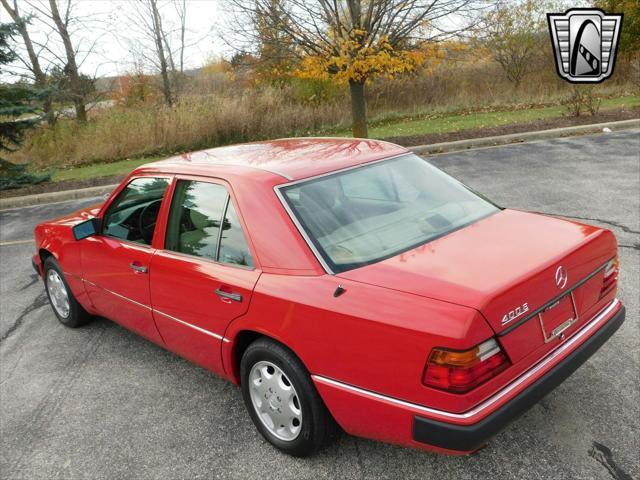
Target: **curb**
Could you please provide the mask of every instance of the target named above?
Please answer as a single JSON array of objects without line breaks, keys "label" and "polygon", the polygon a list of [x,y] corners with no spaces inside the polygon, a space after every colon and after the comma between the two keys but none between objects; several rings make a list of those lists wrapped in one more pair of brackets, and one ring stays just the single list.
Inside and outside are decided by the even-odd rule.
[{"label": "curb", "polygon": [[410,147],[409,150],[420,155],[443,153],[469,149],[494,146],[569,136],[596,133],[600,133],[605,127],[611,129],[612,131],[633,128],[640,128],[640,119],[633,119],[620,121],[560,128],[538,131],[512,134],[463,140]]},{"label": "curb", "polygon": [[[605,127],[613,131],[632,128],[640,128],[640,118],[628,120],[559,128],[547,130],[478,138],[410,147],[409,150],[420,155],[443,153],[478,148],[569,136],[602,132]],[[101,196],[111,192],[118,185],[108,185],[79,189],[0,199],[0,210],[24,207]]]},{"label": "curb", "polygon": [[43,204],[54,203],[93,197],[98,197],[112,192],[118,186],[116,185],[98,186],[81,189],[44,193],[32,195],[12,197],[0,199],[0,211],[14,208],[18,208]]}]

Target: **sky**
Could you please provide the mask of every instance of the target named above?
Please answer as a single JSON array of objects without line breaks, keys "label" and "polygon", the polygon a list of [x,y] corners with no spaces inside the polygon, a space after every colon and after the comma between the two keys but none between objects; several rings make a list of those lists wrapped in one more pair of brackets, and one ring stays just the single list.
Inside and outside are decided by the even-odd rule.
[{"label": "sky", "polygon": [[[77,57],[81,72],[91,77],[100,77],[122,75],[135,71],[138,63],[148,73],[159,71],[147,57],[153,57],[154,46],[141,27],[142,22],[134,17],[141,4],[140,0],[56,0],[62,13],[70,1],[76,20],[70,26],[72,41],[78,52]],[[186,28],[185,69],[198,68],[209,60],[223,56],[228,58],[235,52],[225,41],[225,30],[230,22],[231,15],[226,12],[225,0],[186,0],[187,7]],[[43,68],[48,71],[54,64],[64,65],[64,50],[58,34],[53,29],[45,14],[49,9],[49,0],[17,0],[22,15],[32,13],[33,17],[29,28],[33,41],[42,49],[40,57]],[[171,44],[177,47],[178,17],[174,6],[183,0],[158,0],[165,30],[173,33]],[[18,79],[20,74],[28,71],[17,61],[11,68],[0,72],[0,81],[10,81]],[[456,27],[456,16],[441,20],[446,27]],[[10,17],[0,5],[0,22],[10,22]],[[21,38],[16,37],[19,52],[22,44]],[[583,3],[587,0],[573,0],[575,4]]]},{"label": "sky", "polygon": [[[144,63],[139,54],[133,54],[131,50],[144,50],[151,47],[140,28],[140,23],[132,20],[137,1],[133,0],[72,0],[73,10],[79,21],[71,25],[71,35],[74,45],[78,51],[81,72],[94,77],[121,75],[132,71],[136,62]],[[200,67],[209,59],[224,55],[229,56],[232,51],[223,40],[220,30],[224,25],[224,6],[221,0],[187,0],[186,32],[185,69]],[[44,15],[38,12],[36,8],[44,8],[48,10],[48,0],[18,0],[18,6],[22,14],[33,12],[34,16],[28,28],[35,44],[46,45],[42,53],[45,63],[44,68],[51,66],[56,56],[62,56],[64,50],[56,34],[52,30]],[[165,23],[165,29],[177,31],[178,19],[171,0],[158,0]],[[0,22],[11,21],[9,16],[0,5]],[[25,71],[18,61],[11,70],[14,74]],[[68,0],[57,0],[61,12]],[[1,79],[11,78],[4,71]],[[16,36],[17,44],[21,45],[21,39]]]}]

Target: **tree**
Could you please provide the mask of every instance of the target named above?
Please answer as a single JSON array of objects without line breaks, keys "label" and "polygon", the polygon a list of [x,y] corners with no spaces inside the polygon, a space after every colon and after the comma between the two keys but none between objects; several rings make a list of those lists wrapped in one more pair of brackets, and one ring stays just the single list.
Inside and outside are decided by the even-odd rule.
[{"label": "tree", "polygon": [[61,68],[55,65],[50,68],[48,76],[48,84],[53,92],[52,95],[55,101],[62,104],[73,103],[76,98],[80,97],[85,100],[90,98],[95,92],[95,80],[91,77],[80,72],[75,84],[72,83],[67,67]]},{"label": "tree", "polygon": [[76,60],[76,51],[74,48],[68,28],[72,5],[70,0],[68,0],[65,12],[64,17],[61,16],[57,4],[57,0],[49,0],[50,12],[50,16],[63,43],[66,57],[66,64],[64,70],[68,77],[77,121],[86,122],[87,118],[86,107],[86,99],[83,90],[83,81],[79,73],[78,66]]},{"label": "tree", "polygon": [[179,45],[180,43],[179,52],[179,73],[181,76],[184,72],[184,67],[185,39],[186,29],[187,7],[186,0],[178,0],[174,3],[177,16],[179,20]]},{"label": "tree", "polygon": [[[159,73],[161,81],[161,89],[165,103],[170,106],[174,103],[181,88],[185,64],[185,52],[191,45],[187,43],[187,35],[186,21],[188,10],[188,3],[184,0],[172,0],[161,4],[158,0],[137,0],[128,4],[125,14],[128,26],[134,34],[129,42],[128,47],[138,66],[142,60],[147,68],[151,67]],[[171,4],[174,8],[173,15],[167,14],[166,10]]]},{"label": "tree", "polygon": [[256,33],[258,37],[257,58],[251,58],[259,79],[276,83],[291,76],[295,63],[295,49],[290,37],[285,32],[290,28],[282,14],[283,10],[283,0],[269,0],[263,5],[257,4],[253,20]]},{"label": "tree", "polygon": [[484,17],[479,33],[491,57],[500,65],[509,81],[518,89],[523,79],[534,67],[533,61],[543,48],[548,39],[546,32],[546,11],[552,11],[547,8],[549,4],[535,0],[525,0],[521,2],[513,2],[509,0],[507,3],[502,2]]},{"label": "tree", "polygon": [[624,16],[622,29],[620,33],[619,48],[620,53],[624,55],[637,55],[640,50],[640,0],[595,0],[595,6],[602,9],[608,13],[623,13]]},{"label": "tree", "polygon": [[158,10],[157,1],[155,0],[142,0],[148,9],[152,20],[151,26],[156,48],[156,52],[160,66],[160,71],[163,83],[163,94],[167,105],[171,106],[173,102],[170,82],[168,74],[167,61],[165,54],[166,40],[166,35],[162,26],[162,19]]},{"label": "tree", "polygon": [[468,28],[474,12],[485,3],[474,0],[330,0],[229,0],[235,16],[233,30],[254,46],[260,44],[260,32],[256,27],[257,23],[272,32],[279,32],[279,38],[290,43],[301,63],[297,73],[302,76],[331,78],[348,84],[350,92],[354,137],[367,137],[365,86],[367,81],[381,75],[392,76],[414,70],[424,60],[420,47],[426,42],[432,42]]},{"label": "tree", "polygon": [[153,78],[145,73],[138,65],[132,74],[119,77],[117,81],[118,86],[112,97],[114,101],[129,107],[150,102],[155,102],[160,93],[153,83]]},{"label": "tree", "polygon": [[[21,36],[28,56],[28,62],[24,61],[28,68],[32,73],[35,80],[35,85],[44,92],[48,86],[47,76],[42,68],[28,29],[29,18],[25,18],[19,11],[17,0],[14,0],[12,5],[6,0],[0,0],[3,6],[14,22],[17,30]],[[43,107],[47,121],[51,126],[55,121],[55,116],[52,107],[51,97],[47,95],[44,100]]]},{"label": "tree", "polygon": [[[0,151],[12,151],[15,146],[19,145],[24,135],[25,130],[32,127],[36,120],[30,116],[22,120],[20,117],[36,113],[32,103],[36,96],[34,90],[27,85],[2,83],[0,87],[0,120]],[[0,28],[0,67],[12,63],[17,57],[9,42],[20,29],[16,23],[1,23]],[[4,68],[0,68],[0,74],[4,73]]]},{"label": "tree", "polygon": [[[0,153],[14,151],[22,142],[26,130],[33,127],[38,121],[36,103],[38,99],[38,91],[29,85],[0,83]],[[39,177],[25,173],[26,165],[16,165],[0,157],[0,189],[13,188],[25,183],[34,183],[45,180],[47,176]],[[17,56],[9,44],[14,35],[20,31],[20,27],[15,23],[1,23],[0,28],[0,76],[4,73],[4,66],[16,60]]]}]

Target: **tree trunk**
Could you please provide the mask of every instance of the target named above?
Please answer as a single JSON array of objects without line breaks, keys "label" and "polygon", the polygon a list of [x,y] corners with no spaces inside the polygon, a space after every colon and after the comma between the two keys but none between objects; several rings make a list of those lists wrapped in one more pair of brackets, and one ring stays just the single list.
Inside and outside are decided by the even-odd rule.
[{"label": "tree trunk", "polygon": [[64,22],[60,16],[56,2],[56,0],[49,0],[51,11],[51,17],[55,24],[64,46],[67,60],[67,64],[65,70],[68,72],[76,115],[76,119],[81,122],[86,122],[87,116],[84,95],[82,91],[82,83],[79,74],[75,56],[75,52],[67,28],[67,18]]},{"label": "tree trunk", "polygon": [[184,58],[185,42],[186,20],[186,15],[187,11],[186,0],[183,0],[181,9],[180,20],[180,38],[181,36],[180,45],[180,58],[179,69],[180,75],[184,74]]},{"label": "tree trunk", "polygon": [[[7,11],[15,24],[16,24],[25,45],[31,66],[31,70],[35,79],[35,85],[42,90],[47,90],[47,78],[41,67],[27,28],[27,24],[18,11],[17,2],[14,1],[14,6],[13,10],[7,0],[0,0],[3,6]],[[43,103],[43,108],[46,120],[49,125],[55,124],[55,116],[52,107],[51,97],[48,94]]]},{"label": "tree trunk", "polygon": [[168,106],[172,106],[173,102],[171,92],[171,86],[168,71],[167,61],[164,49],[163,40],[163,33],[161,19],[157,6],[156,0],[149,0],[149,4],[151,8],[152,17],[152,21],[158,58],[160,65],[161,75],[163,83],[163,95]]},{"label": "tree trunk", "polygon": [[352,112],[353,136],[356,138],[368,138],[368,134],[366,112],[365,87],[365,80],[357,82],[355,81],[349,81]]}]

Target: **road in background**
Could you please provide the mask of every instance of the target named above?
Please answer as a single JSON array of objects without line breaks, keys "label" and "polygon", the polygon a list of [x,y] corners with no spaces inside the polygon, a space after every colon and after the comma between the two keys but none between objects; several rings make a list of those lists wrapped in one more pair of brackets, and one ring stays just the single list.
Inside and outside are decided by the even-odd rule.
[{"label": "road in background", "polygon": [[99,201],[92,199],[0,212],[0,478],[126,478],[349,479],[581,478],[626,480],[640,477],[640,387],[637,380],[640,367],[639,300],[640,209],[640,130],[514,145],[430,157],[430,161],[503,206],[565,216],[612,229],[619,238],[621,266],[620,296],[627,305],[627,321],[605,346],[563,384],[495,438],[485,449],[470,457],[451,457],[426,453],[347,436],[311,459],[295,459],[279,453],[262,440],[250,421],[236,387],[108,321],[99,320],[74,331],[59,324],[47,303],[43,287],[30,266],[33,244],[19,241],[30,239],[35,223]]}]

